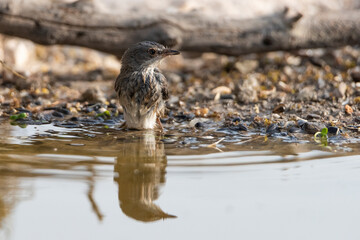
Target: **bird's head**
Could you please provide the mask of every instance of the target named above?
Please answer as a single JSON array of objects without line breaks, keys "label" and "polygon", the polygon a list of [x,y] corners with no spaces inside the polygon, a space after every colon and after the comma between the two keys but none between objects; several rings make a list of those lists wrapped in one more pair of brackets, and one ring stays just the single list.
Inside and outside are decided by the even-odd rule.
[{"label": "bird's head", "polygon": [[161,60],[167,56],[172,55],[177,55],[181,53],[175,50],[169,49],[158,43],[149,41],[144,41],[136,44],[129,48],[124,54],[122,58],[122,65],[126,67],[134,69],[146,68],[157,65]]}]

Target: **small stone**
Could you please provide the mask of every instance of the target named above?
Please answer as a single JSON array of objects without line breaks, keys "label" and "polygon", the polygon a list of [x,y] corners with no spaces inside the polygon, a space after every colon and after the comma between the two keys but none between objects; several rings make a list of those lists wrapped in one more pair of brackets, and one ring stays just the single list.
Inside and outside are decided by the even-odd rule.
[{"label": "small stone", "polygon": [[353,110],[351,106],[347,104],[345,106],[345,110],[346,114],[351,115],[353,112]]},{"label": "small stone", "polygon": [[280,118],[280,115],[278,114],[272,114],[272,119],[276,119],[275,120]]},{"label": "small stone", "polygon": [[307,123],[307,121],[303,119],[299,119],[297,122],[297,124],[300,128],[301,127],[306,123]]},{"label": "small stone", "polygon": [[342,97],[344,97],[347,89],[347,85],[343,82],[342,81],[339,85],[338,89],[341,96]]},{"label": "small stone", "polygon": [[356,70],[351,71],[350,75],[353,81],[356,82],[360,82],[360,69],[356,69]]},{"label": "small stone", "polygon": [[270,135],[274,133],[279,132],[278,125],[276,123],[272,123],[274,124],[271,124],[267,127],[266,132],[266,133]]},{"label": "small stone", "polygon": [[165,144],[170,144],[175,143],[178,141],[176,139],[166,138],[167,139],[163,139],[159,140],[161,141]]},{"label": "small stone", "polygon": [[36,106],[41,106],[42,105],[42,101],[40,100],[35,100],[34,103]]},{"label": "small stone", "polygon": [[296,100],[300,101],[304,101],[317,100],[317,94],[314,87],[305,87],[299,92],[296,98]]},{"label": "small stone", "polygon": [[337,135],[341,133],[341,130],[337,127],[330,126],[329,128],[328,126],[328,132],[329,134],[333,134]]},{"label": "small stone", "polygon": [[275,113],[281,113],[285,111],[285,105],[284,104],[280,104],[278,105],[274,108],[272,112]]},{"label": "small stone", "polygon": [[191,113],[185,114],[182,112],[179,113],[179,114],[174,117],[181,120],[191,120],[195,118],[195,114]]},{"label": "small stone", "polygon": [[236,123],[237,122],[241,122],[241,118],[237,117],[233,119],[232,122]]},{"label": "small stone", "polygon": [[105,98],[103,93],[100,89],[96,88],[89,88],[82,94],[81,99],[82,101],[93,102],[105,102],[106,99]]},{"label": "small stone", "polygon": [[307,115],[306,119],[309,120],[313,120],[317,119],[317,120],[321,119],[321,116],[316,114],[311,114]]},{"label": "small stone", "polygon": [[60,118],[63,118],[64,116],[61,112],[55,111],[52,113],[52,116]]},{"label": "small stone", "polygon": [[14,108],[20,113],[26,113],[30,114],[31,112],[29,110],[22,108]]},{"label": "small stone", "polygon": [[323,89],[326,85],[326,83],[324,79],[322,78],[318,78],[318,85],[319,89]]},{"label": "small stone", "polygon": [[209,109],[207,108],[198,108],[200,109],[196,109],[194,113],[195,113],[195,116],[199,117],[203,117],[207,116],[208,112],[209,114]]},{"label": "small stone", "polygon": [[189,126],[192,127],[196,127],[195,125],[199,122],[203,123],[204,122],[208,121],[208,119],[204,118],[196,118],[192,119],[189,123]]},{"label": "small stone", "polygon": [[235,99],[235,95],[231,94],[222,94],[220,97],[221,100],[234,100]]},{"label": "small stone", "polygon": [[194,125],[196,129],[197,128],[200,129],[200,128],[204,128],[205,126],[202,122],[198,122]]},{"label": "small stone", "polygon": [[248,129],[245,125],[241,124],[236,125],[238,126],[238,129],[236,130],[241,131],[248,131]]},{"label": "small stone", "polygon": [[302,61],[301,57],[290,55],[292,56],[290,56],[286,58],[286,62],[290,65],[299,66],[301,63],[301,59]]},{"label": "small stone", "polygon": [[360,104],[360,95],[359,97],[355,97],[354,99],[354,103],[359,104]]},{"label": "small stone", "polygon": [[360,123],[360,117],[358,116],[359,117],[355,117],[354,121],[358,123]]},{"label": "small stone", "polygon": [[244,75],[249,73],[255,70],[258,66],[259,62],[255,60],[243,60],[245,61],[240,61],[235,63],[235,68]]},{"label": "small stone", "polygon": [[111,108],[117,109],[117,108],[116,104],[112,103],[111,103],[106,107]]},{"label": "small stone", "polygon": [[211,91],[213,94],[219,94],[217,93],[222,94],[231,94],[231,89],[228,87],[224,86],[220,86],[216,88]]},{"label": "small stone", "polygon": [[297,127],[291,127],[288,131],[291,133],[298,133],[302,132],[302,129],[301,129]]},{"label": "small stone", "polygon": [[255,74],[251,74],[245,79],[239,80],[241,81],[237,84],[235,86],[234,92],[239,102],[247,103],[251,103],[259,101],[258,100],[257,90],[260,88],[259,83],[257,78],[259,77],[259,76]]},{"label": "small stone", "polygon": [[85,146],[85,144],[77,143],[71,143],[67,145],[74,146]]},{"label": "small stone", "polygon": [[302,127],[302,128],[306,133],[311,134],[315,134],[317,132],[321,132],[322,129],[326,127],[324,124],[315,122],[306,122]]},{"label": "small stone", "polygon": [[87,119],[81,119],[80,122],[85,125],[93,125],[98,124],[101,122],[97,120]]}]

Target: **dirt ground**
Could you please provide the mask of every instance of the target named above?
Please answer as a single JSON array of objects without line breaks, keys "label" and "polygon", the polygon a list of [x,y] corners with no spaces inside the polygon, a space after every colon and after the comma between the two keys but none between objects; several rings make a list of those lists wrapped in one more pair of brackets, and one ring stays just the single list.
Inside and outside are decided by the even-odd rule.
[{"label": "dirt ground", "polygon": [[[348,141],[359,138],[360,124],[360,48],[350,46],[339,49],[326,49],[304,50],[293,52],[274,52],[263,54],[254,54],[237,57],[230,57],[209,53],[200,55],[185,53],[170,58],[163,62],[160,67],[167,78],[169,83],[170,98],[167,103],[166,115],[161,118],[166,130],[193,131],[223,131],[233,134],[240,132],[255,132],[277,137],[300,138],[309,134],[314,134],[326,127],[329,134]],[[113,89],[113,83],[120,69],[120,62],[115,57],[85,49],[70,47],[45,47],[31,44],[22,52],[14,51],[5,56],[15,56],[3,64],[0,79],[0,121],[11,119],[11,123],[23,127],[27,125],[52,123],[64,127],[80,127],[86,125],[102,125],[115,128],[122,123],[122,111]],[[27,57],[28,61],[19,62],[15,57],[20,54]],[[8,41],[4,46],[3,52],[7,51]]]}]

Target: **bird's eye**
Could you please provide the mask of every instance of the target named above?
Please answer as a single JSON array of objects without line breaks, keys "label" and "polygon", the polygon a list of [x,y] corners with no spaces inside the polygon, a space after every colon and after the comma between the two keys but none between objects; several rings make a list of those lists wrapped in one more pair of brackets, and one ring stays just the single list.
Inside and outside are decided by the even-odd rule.
[{"label": "bird's eye", "polygon": [[156,54],[156,50],[151,48],[151,49],[148,50],[149,54],[152,55],[152,56]]}]

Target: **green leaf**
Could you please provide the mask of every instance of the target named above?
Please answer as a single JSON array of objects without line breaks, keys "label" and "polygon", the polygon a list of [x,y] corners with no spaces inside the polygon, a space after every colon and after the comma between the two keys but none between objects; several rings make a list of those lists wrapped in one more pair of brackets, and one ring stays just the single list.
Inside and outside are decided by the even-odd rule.
[{"label": "green leaf", "polygon": [[13,120],[23,119],[27,117],[28,116],[27,113],[19,113],[21,114],[17,114],[10,116],[10,119]]},{"label": "green leaf", "polygon": [[328,131],[328,129],[327,128],[323,128],[321,131],[321,137],[327,137]]},{"label": "green leaf", "polygon": [[15,120],[18,119],[18,115],[11,115],[10,118],[11,120]]},{"label": "green leaf", "polygon": [[107,110],[103,112],[96,115],[96,117],[100,117],[104,119],[110,119],[111,117],[111,115],[109,111]]},{"label": "green leaf", "polygon": [[27,114],[25,113],[21,113],[19,114],[18,115],[18,119],[23,119],[27,117]]}]

